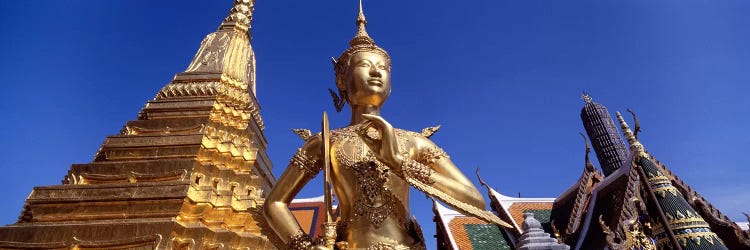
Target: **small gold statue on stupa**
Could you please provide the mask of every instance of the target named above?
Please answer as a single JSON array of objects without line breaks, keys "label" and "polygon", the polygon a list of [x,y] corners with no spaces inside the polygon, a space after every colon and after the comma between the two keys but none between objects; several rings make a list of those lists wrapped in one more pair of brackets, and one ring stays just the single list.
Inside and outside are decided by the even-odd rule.
[{"label": "small gold statue on stupa", "polygon": [[[346,101],[352,110],[350,125],[327,132],[327,120],[321,134],[307,137],[305,144],[293,156],[289,165],[265,200],[264,213],[268,225],[283,243],[290,249],[425,249],[424,240],[420,227],[410,216],[409,205],[410,187],[414,187],[431,197],[447,204],[461,212],[506,227],[511,227],[493,214],[485,210],[485,202],[481,194],[469,179],[455,166],[446,153],[428,138],[433,131],[423,134],[395,128],[380,115],[381,108],[391,92],[391,60],[387,52],[376,45],[365,30],[366,22],[360,1],[359,15],[356,22],[358,30],[349,47],[334,63],[334,67],[339,95],[333,94],[336,107],[339,112]],[[318,243],[305,234],[288,208],[295,195],[322,169],[330,180],[338,201],[338,220],[324,225],[324,238]],[[327,191],[325,200],[330,201],[331,197]],[[326,215],[331,216],[329,206]]]}]

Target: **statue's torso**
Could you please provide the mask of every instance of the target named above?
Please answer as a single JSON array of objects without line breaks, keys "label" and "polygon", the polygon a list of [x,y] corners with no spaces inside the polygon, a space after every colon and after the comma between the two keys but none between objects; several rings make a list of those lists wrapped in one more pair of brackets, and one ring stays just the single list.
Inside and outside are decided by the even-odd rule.
[{"label": "statue's torso", "polygon": [[[375,157],[376,153],[371,150],[357,133],[358,125],[332,130],[331,136],[333,175],[333,185],[337,196],[339,213],[338,234],[339,241],[347,241],[350,248],[364,248],[390,245],[412,246],[423,246],[423,240],[417,224],[409,218],[409,199],[410,185]],[[413,157],[414,147],[410,140],[415,133],[403,130],[395,129],[400,153],[407,158]],[[372,138],[378,137],[377,133],[368,133]]]}]

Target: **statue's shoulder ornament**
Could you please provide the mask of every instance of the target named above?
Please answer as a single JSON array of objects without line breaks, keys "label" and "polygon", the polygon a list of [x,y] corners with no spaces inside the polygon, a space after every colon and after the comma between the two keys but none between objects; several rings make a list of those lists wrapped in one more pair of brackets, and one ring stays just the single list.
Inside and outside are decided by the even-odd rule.
[{"label": "statue's shoulder ornament", "polygon": [[311,137],[312,139],[312,134],[311,130],[308,129],[298,128],[297,129],[293,128],[292,131],[299,137],[304,141],[308,141]]},{"label": "statue's shoulder ornament", "polygon": [[429,138],[433,135],[440,129],[441,125],[437,125],[432,127],[427,127],[421,130],[421,135],[427,138]]},{"label": "statue's shoulder ornament", "polygon": [[420,133],[409,131],[406,132],[412,137],[417,138],[421,138],[424,142],[423,147],[419,147],[421,148],[420,152],[417,157],[416,161],[425,164],[430,164],[434,163],[442,158],[450,158],[445,151],[431,141],[429,138],[435,134],[439,130],[441,126],[437,125],[438,126],[427,127],[421,130]]},{"label": "statue's shoulder ornament", "polygon": [[417,157],[412,159],[419,163],[428,165],[434,163],[442,158],[449,158],[446,152],[429,139],[440,128],[440,124],[435,126],[422,129],[421,133],[402,129],[394,129],[398,138],[399,148],[404,154],[410,150],[404,149],[413,146],[418,148],[416,156]]},{"label": "statue's shoulder ornament", "polygon": [[422,129],[421,132],[416,132],[408,130],[400,129],[395,129],[396,133],[400,136],[417,137],[423,137],[428,139],[432,136],[440,129],[441,125],[435,125],[437,126],[427,127]]}]

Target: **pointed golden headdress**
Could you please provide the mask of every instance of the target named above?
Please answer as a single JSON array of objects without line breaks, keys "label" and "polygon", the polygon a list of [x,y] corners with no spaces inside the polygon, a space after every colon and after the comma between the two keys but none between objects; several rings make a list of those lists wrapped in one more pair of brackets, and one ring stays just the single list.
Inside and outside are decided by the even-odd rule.
[{"label": "pointed golden headdress", "polygon": [[366,30],[367,21],[363,12],[361,0],[359,1],[359,13],[356,21],[357,31],[355,37],[350,40],[350,47],[341,54],[338,59],[333,61],[334,65],[334,70],[336,74],[336,84],[342,97],[345,98],[341,92],[345,89],[344,82],[344,77],[352,56],[358,52],[370,52],[383,55],[388,60],[388,67],[390,71],[391,62],[390,57],[385,50],[377,46],[372,38],[371,39]]}]

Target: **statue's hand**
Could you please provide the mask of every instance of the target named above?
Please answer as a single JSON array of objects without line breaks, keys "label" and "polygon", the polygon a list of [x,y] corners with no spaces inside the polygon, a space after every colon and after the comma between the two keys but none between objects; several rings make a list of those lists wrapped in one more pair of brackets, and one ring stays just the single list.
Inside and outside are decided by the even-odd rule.
[{"label": "statue's hand", "polygon": [[[404,160],[402,155],[400,155],[397,140],[394,129],[390,123],[389,123],[380,116],[375,115],[363,114],[362,116],[367,120],[358,133],[360,134],[364,141],[373,151],[377,153],[377,157],[383,162],[387,164],[389,168],[400,173],[401,171],[401,166]],[[378,131],[379,136],[374,136],[368,133],[368,128],[373,128]]]}]

